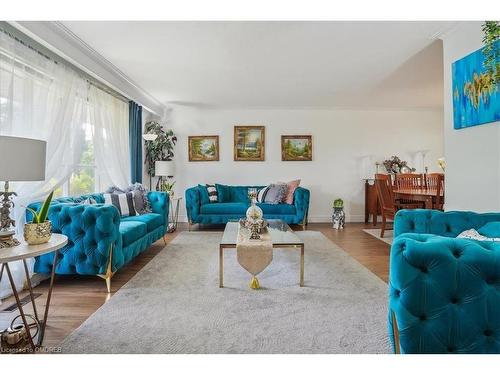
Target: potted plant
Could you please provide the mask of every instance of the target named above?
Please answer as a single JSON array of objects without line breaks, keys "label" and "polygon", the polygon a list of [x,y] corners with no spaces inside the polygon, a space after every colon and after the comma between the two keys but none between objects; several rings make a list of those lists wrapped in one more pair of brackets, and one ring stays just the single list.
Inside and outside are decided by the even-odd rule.
[{"label": "potted plant", "polygon": [[48,196],[40,207],[38,211],[36,211],[28,207],[26,208],[32,213],[33,217],[31,223],[26,223],[24,226],[24,238],[29,245],[34,245],[41,244],[45,243],[49,241],[51,237],[51,222],[47,218],[49,209],[53,196],[53,190]]},{"label": "potted plant", "polygon": [[[172,130],[165,131],[160,123],[155,121],[150,121],[145,124],[145,134],[152,134],[156,135],[156,139],[145,142],[145,163],[147,168],[147,172],[150,177],[150,186],[151,184],[151,178],[155,176],[155,161],[172,161],[174,154],[173,152],[177,139]],[[157,190],[161,187],[157,184]]]},{"label": "potted plant", "polygon": [[174,194],[173,188],[175,184],[175,181],[170,182],[166,181],[162,182],[161,191],[168,193],[171,198],[175,195]]},{"label": "potted plant", "polygon": [[342,199],[338,198],[334,200],[333,205],[333,209],[334,211],[332,216],[333,226],[334,229],[343,229],[345,225],[345,220],[344,203]]}]

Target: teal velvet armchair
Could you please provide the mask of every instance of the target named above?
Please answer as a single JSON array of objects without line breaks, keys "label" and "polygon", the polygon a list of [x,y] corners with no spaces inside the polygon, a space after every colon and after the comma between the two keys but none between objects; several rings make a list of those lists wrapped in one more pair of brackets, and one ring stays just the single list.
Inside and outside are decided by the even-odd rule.
[{"label": "teal velvet armchair", "polygon": [[496,242],[454,238],[467,229],[478,229],[488,222],[500,221],[500,213],[480,214],[469,212],[445,212],[429,210],[400,210],[395,217],[395,238],[391,248],[389,286],[389,332],[395,353],[500,353],[500,243]]}]

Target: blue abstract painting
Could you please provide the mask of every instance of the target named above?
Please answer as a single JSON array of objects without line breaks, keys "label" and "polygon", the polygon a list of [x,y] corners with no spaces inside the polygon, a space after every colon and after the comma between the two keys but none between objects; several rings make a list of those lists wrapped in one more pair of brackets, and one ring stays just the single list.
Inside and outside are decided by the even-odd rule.
[{"label": "blue abstract painting", "polygon": [[[493,83],[492,76],[483,65],[485,59],[482,48],[451,64],[452,66],[453,104],[453,117],[455,130],[483,124],[491,122],[500,121],[500,83]],[[500,48],[500,41],[496,41],[495,48]]]}]

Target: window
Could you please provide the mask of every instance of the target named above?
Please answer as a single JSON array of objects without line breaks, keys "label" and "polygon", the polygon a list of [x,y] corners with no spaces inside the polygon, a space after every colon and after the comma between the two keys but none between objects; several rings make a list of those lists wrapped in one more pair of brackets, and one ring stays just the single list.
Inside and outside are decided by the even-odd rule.
[{"label": "window", "polygon": [[72,196],[78,196],[91,193],[98,191],[99,186],[98,175],[96,172],[96,166],[94,157],[93,136],[93,131],[94,127],[91,123],[87,122],[83,124],[85,135],[85,143],[84,143],[80,159],[80,163],[78,164],[68,180],[64,182],[62,186],[55,191],[55,197]]}]

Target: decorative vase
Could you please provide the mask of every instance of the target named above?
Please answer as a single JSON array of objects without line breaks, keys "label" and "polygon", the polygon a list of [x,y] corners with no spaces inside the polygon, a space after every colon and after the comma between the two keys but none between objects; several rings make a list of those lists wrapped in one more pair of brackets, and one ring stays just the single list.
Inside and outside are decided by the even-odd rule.
[{"label": "decorative vase", "polygon": [[344,208],[342,207],[334,207],[334,211],[332,216],[333,226],[334,229],[344,229],[345,223],[345,215]]},{"label": "decorative vase", "polygon": [[52,230],[51,222],[48,220],[42,223],[26,223],[24,226],[24,238],[26,242],[30,245],[36,245],[46,243],[50,240],[51,236],[51,228]]},{"label": "decorative vase", "polygon": [[251,206],[247,209],[246,214],[247,222],[251,224],[257,223],[261,221],[263,217],[263,212],[261,208],[257,206],[255,201],[256,200],[252,199]]}]

